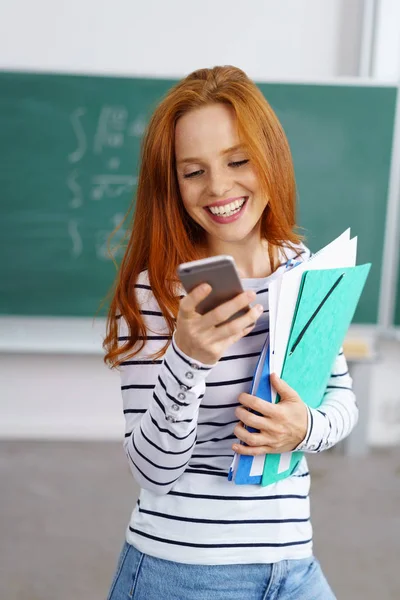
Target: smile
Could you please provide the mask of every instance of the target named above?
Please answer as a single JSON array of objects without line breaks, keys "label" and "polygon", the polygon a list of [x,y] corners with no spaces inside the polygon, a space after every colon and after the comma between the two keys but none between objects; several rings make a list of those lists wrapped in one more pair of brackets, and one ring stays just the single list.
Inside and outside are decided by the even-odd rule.
[{"label": "smile", "polygon": [[230,216],[241,208],[245,201],[245,197],[234,201],[228,204],[219,207],[211,206],[213,207],[208,207],[211,212],[215,215]]},{"label": "smile", "polygon": [[244,197],[239,200],[236,200],[231,203],[225,205],[220,207],[206,207],[206,210],[214,222],[221,223],[229,223],[238,219],[243,213],[248,199],[247,197]]}]

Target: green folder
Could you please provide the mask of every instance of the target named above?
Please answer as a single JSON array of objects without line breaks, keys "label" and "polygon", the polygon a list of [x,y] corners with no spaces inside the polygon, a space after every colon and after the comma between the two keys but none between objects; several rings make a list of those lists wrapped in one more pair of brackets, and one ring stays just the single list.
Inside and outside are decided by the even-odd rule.
[{"label": "green folder", "polygon": [[[334,363],[353,317],[370,269],[371,263],[345,268],[311,270],[303,273],[281,376],[299,395],[308,406],[316,409],[322,402]],[[265,459],[261,485],[265,486],[290,476],[298,464],[303,454],[302,452],[292,452],[282,467],[280,454],[267,454]]]}]

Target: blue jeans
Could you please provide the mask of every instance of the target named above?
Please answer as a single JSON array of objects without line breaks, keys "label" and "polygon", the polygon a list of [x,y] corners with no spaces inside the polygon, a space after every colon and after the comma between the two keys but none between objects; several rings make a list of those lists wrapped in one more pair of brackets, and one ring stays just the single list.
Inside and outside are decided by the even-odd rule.
[{"label": "blue jeans", "polygon": [[153,557],[142,553],[126,542],[120,556],[108,600],[276,600],[336,600],[324,576],[317,560],[313,557],[296,560],[286,560],[271,564],[200,565],[173,562]]}]

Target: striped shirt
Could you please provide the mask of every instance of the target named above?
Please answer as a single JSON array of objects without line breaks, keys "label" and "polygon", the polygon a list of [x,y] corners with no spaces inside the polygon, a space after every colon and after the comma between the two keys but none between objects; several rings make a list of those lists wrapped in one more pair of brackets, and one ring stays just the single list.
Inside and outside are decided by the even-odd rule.
[{"label": "striped shirt", "polygon": [[[148,356],[161,348],[169,338],[166,323],[149,285],[147,271],[141,272],[136,285],[136,292],[148,331],[148,340],[143,350],[131,360],[125,361],[121,366],[122,397],[126,426],[124,446],[133,475],[141,488],[139,499],[133,511],[126,535],[127,541],[144,553],[164,559],[179,562],[200,564],[271,563],[286,559],[303,558],[312,555],[312,532],[309,497],[310,477],[305,456],[292,476],[269,486],[239,485],[228,481],[227,476],[233,456],[232,444],[237,440],[233,432],[238,420],[235,415],[239,393],[249,392],[254,371],[269,327],[268,282],[285,268],[285,260],[300,256],[302,261],[310,256],[309,250],[301,244],[295,252],[287,249],[281,265],[275,273],[266,278],[242,279],[243,289],[255,289],[257,296],[254,303],[262,303],[264,311],[253,330],[229,348],[215,365],[202,364],[183,353],[176,345],[174,337],[162,359],[152,361]],[[335,361],[320,409],[310,409],[308,433],[298,448],[307,452],[319,452],[332,446],[349,434],[357,421],[358,411],[345,358],[341,350]],[[129,333],[122,317],[119,321],[119,338],[122,342]],[[179,295],[186,293],[180,286]]]}]

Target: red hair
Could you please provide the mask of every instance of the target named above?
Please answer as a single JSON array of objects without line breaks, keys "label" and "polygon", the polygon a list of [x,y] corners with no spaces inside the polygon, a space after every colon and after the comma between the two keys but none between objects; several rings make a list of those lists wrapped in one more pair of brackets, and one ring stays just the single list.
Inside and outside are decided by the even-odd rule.
[{"label": "red hair", "polygon": [[[290,244],[299,244],[304,237],[295,232],[296,187],[292,159],[288,142],[279,120],[257,86],[240,69],[230,66],[196,70],[173,87],[157,107],[150,121],[142,143],[141,162],[132,226],[126,249],[114,284],[107,322],[107,333],[103,346],[107,352],[103,360],[112,367],[118,366],[122,361],[139,353],[146,344],[147,331],[135,293],[135,286],[139,273],[147,269],[150,285],[172,336],[179,307],[180,298],[176,295],[175,286],[178,281],[175,268],[181,263],[194,260],[204,256],[199,249],[205,245],[205,232],[186,212],[180,195],[176,173],[174,143],[176,122],[184,114],[191,110],[213,103],[223,103],[232,107],[237,119],[239,135],[257,172],[261,188],[269,201],[261,217],[260,229],[261,237],[267,241],[272,272],[277,268],[274,248]],[[119,343],[117,314],[122,314],[129,329],[129,338],[123,346]],[[158,359],[164,354],[170,343],[168,340],[164,347],[151,358]],[[139,339],[142,343],[134,349]]]}]

